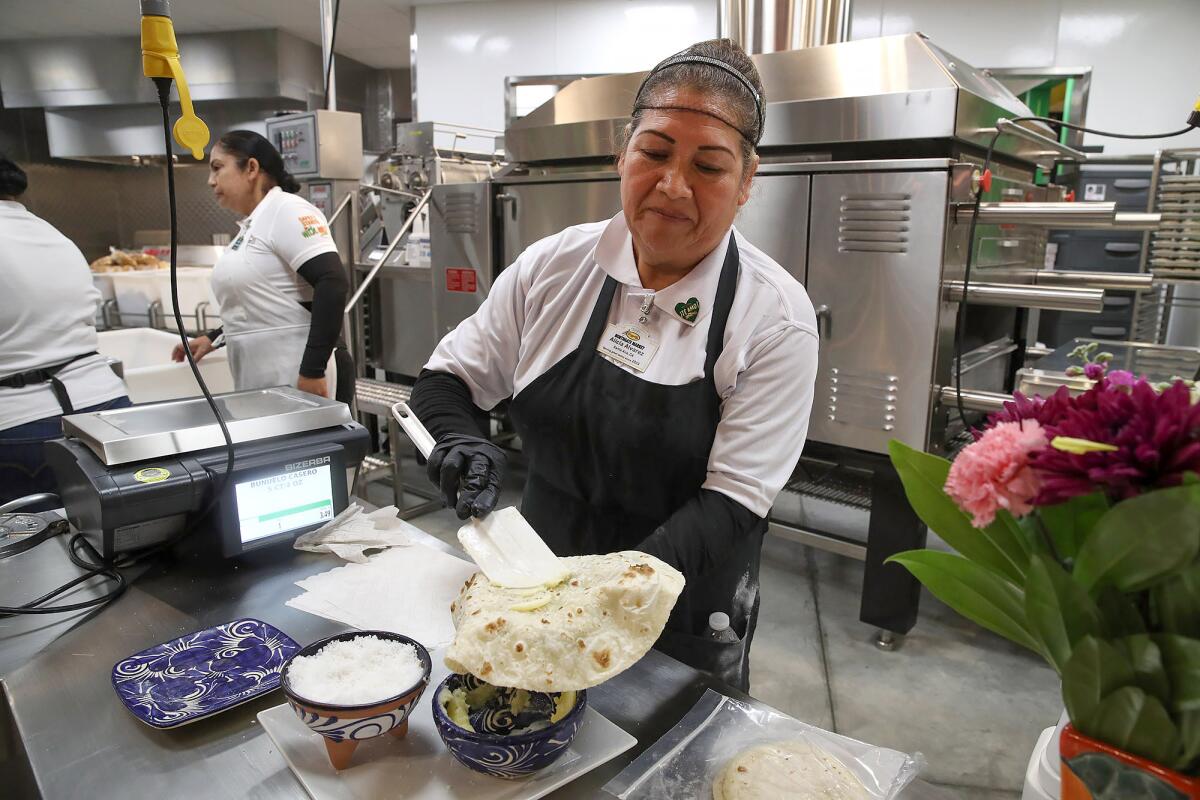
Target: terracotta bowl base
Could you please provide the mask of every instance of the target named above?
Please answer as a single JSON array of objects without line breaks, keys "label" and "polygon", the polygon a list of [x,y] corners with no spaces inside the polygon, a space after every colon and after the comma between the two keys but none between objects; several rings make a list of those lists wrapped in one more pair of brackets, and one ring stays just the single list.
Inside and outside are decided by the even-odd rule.
[{"label": "terracotta bowl base", "polygon": [[[324,738],[324,743],[332,766],[339,771],[349,767],[354,753],[360,742],[359,740],[348,740],[338,741],[328,738]],[[397,738],[404,738],[408,730],[408,719],[387,733]]]}]

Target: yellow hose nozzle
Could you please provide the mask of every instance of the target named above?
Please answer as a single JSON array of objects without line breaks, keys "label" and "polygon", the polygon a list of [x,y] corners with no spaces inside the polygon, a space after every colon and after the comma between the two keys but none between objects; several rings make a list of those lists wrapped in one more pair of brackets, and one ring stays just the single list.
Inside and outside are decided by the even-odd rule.
[{"label": "yellow hose nozzle", "polygon": [[210,132],[205,123],[195,114],[181,62],[171,19],[164,16],[145,15],[141,19],[141,40],[144,74],[149,78],[172,78],[177,86],[182,114],[173,127],[173,135],[176,143],[190,151],[195,159],[204,160],[204,150],[210,139]]}]

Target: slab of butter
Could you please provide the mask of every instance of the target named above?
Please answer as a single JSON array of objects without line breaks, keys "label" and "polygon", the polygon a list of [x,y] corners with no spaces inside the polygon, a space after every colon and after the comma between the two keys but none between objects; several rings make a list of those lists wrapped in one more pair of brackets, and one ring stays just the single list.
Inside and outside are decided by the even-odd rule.
[{"label": "slab of butter", "polygon": [[567,570],[515,507],[511,506],[494,512],[483,520],[473,519],[458,531],[459,542],[492,583],[501,587],[517,589],[539,587],[550,588],[559,584],[567,577]]}]

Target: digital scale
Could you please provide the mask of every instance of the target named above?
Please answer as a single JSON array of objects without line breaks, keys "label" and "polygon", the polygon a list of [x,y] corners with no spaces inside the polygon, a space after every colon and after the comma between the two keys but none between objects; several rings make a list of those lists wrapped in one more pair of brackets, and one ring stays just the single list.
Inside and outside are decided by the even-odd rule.
[{"label": "digital scale", "polygon": [[47,460],[55,474],[69,523],[89,540],[105,559],[167,541],[209,506],[214,485],[222,487],[208,522],[218,530],[222,554],[228,557],[293,539],[326,523],[348,506],[347,469],[354,469],[369,450],[369,433],[353,420],[347,405],[286,387],[215,395],[215,399],[235,446],[234,473],[225,480],[227,451],[221,431],[204,397],[64,416],[64,438],[46,443]]}]

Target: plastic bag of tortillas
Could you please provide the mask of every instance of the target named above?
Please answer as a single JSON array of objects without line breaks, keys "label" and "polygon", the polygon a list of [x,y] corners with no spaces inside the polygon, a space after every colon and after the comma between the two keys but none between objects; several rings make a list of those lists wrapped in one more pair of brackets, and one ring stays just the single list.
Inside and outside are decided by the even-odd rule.
[{"label": "plastic bag of tortillas", "polygon": [[676,800],[747,800],[763,798],[809,797],[836,800],[893,800],[918,773],[922,758],[885,748],[877,747],[803,723],[764,705],[741,702],[709,689],[681,721],[602,788],[609,794],[621,800],[645,800],[661,798]]}]

